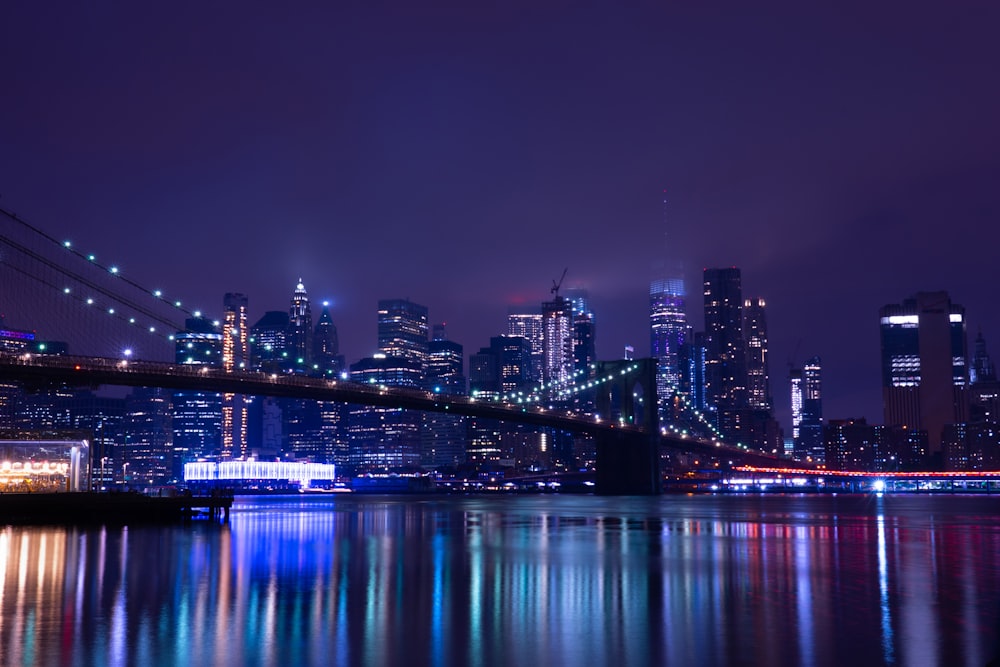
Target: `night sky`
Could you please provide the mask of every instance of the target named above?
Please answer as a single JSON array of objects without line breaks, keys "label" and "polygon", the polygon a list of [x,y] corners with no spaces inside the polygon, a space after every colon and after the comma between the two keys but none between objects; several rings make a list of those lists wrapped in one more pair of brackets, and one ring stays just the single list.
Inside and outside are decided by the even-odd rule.
[{"label": "night sky", "polygon": [[[924,290],[947,290],[968,312],[970,346],[980,329],[1000,357],[997,257],[1000,234],[1000,5],[992,2],[779,3],[713,2],[608,3],[538,2],[433,4],[365,2],[290,8],[273,3],[3,3],[0,15],[0,205],[106,259],[143,284],[160,286],[209,312],[220,313],[224,291],[249,294],[252,323],[266,310],[285,309],[300,276],[314,300],[331,299],[344,353],[350,363],[374,351],[376,299],[407,297],[424,304],[470,354],[504,331],[509,306],[540,303],[566,267],[566,285],[589,288],[596,314],[599,357],[618,357],[627,343],[648,355],[648,284],[657,264],[682,262],[688,284],[690,320],[702,326],[701,268],[738,265],[746,295],[767,298],[772,392],[787,430],[787,366],[819,353],[824,360],[825,418],[864,416],[881,423],[878,308]],[[9,326],[31,324],[8,313]]]}]

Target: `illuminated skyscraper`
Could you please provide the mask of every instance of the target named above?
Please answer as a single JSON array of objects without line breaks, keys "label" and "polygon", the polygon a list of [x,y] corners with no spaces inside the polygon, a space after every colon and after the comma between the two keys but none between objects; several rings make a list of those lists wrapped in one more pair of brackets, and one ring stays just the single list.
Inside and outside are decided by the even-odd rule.
[{"label": "illuminated skyscraper", "polygon": [[771,404],[768,370],[768,341],[764,298],[745,299],[743,313],[743,335],[746,342],[747,395],[748,408],[759,410],[770,410]]},{"label": "illuminated skyscraper", "polygon": [[508,317],[508,335],[521,337],[526,340],[530,350],[530,362],[528,370],[529,382],[538,383],[542,382],[544,361],[544,332],[542,316],[540,313],[510,313]]},{"label": "illuminated skyscraper", "polygon": [[313,348],[312,338],[313,334],[313,328],[310,303],[303,283],[300,278],[292,297],[289,313],[289,352],[295,369],[303,371],[311,367],[311,359]]},{"label": "illuminated skyscraper", "polygon": [[[227,293],[224,298],[224,315],[222,335],[222,367],[228,373],[245,371],[249,361],[249,334],[247,322],[247,312],[248,300],[246,295],[238,293]],[[243,395],[224,393],[222,397],[222,449],[221,456],[224,460],[238,458],[245,458],[247,454],[247,436],[248,418],[247,399]]]},{"label": "illuminated skyscraper", "polygon": [[802,369],[795,368],[791,368],[789,373],[790,395],[792,430],[792,437],[797,451],[800,434],[800,426],[802,419],[803,391],[802,383],[803,379]]},{"label": "illuminated skyscraper", "polygon": [[564,385],[568,383],[573,375],[575,365],[572,304],[569,300],[557,294],[552,301],[542,302],[543,358],[542,380],[547,385],[557,384]]},{"label": "illuminated skyscraper", "polygon": [[792,421],[792,436],[795,455],[803,459],[809,459],[815,462],[823,462],[826,454],[822,410],[822,369],[820,357],[816,356],[808,360],[803,368],[794,368],[790,370]]},{"label": "illuminated skyscraper", "polygon": [[899,304],[885,305],[880,312],[884,417],[886,425],[926,430],[931,465],[940,464],[942,434],[945,425],[966,422],[968,414],[968,385],[967,348],[965,308],[951,302],[947,293],[943,292],[921,292]]},{"label": "illuminated skyscraper", "polygon": [[428,335],[429,331],[427,307],[413,302],[408,299],[387,299],[378,301],[378,349],[388,357],[397,357],[415,362],[422,369],[426,367],[428,351]]},{"label": "illuminated skyscraper", "polygon": [[688,330],[685,311],[685,289],[683,279],[677,278],[653,280],[650,285],[650,356],[657,360],[657,394],[660,404],[661,418],[664,414],[664,406],[670,401],[673,393],[681,387],[681,371],[679,356],[682,347],[685,343]]},{"label": "illuminated skyscraper", "polygon": [[745,358],[746,350],[742,328],[742,309],[743,305],[740,269],[732,268],[704,269],[705,345],[705,378],[707,403],[717,410],[718,426],[724,437],[732,441],[739,442],[741,429],[740,419],[747,406],[747,370]]}]

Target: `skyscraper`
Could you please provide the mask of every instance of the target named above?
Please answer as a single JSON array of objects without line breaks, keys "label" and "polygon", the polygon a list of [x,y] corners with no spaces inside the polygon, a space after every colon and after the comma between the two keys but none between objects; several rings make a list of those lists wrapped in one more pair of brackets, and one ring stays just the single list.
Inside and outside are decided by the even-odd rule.
[{"label": "skyscraper", "polygon": [[338,375],[343,369],[344,364],[343,359],[339,354],[339,339],[337,329],[332,320],[329,309],[329,304],[324,301],[322,311],[314,330],[312,363],[315,374],[326,375]]},{"label": "skyscraper", "polygon": [[770,393],[768,369],[768,348],[767,327],[765,313],[765,302],[763,298],[745,299],[743,313],[743,335],[746,342],[747,396],[748,405],[751,409],[762,410],[770,410],[772,401]]},{"label": "skyscraper", "polygon": [[293,293],[289,313],[289,352],[296,370],[304,370],[311,367],[311,359],[313,348],[312,340],[313,328],[310,303],[303,283],[300,278]]},{"label": "skyscraper", "polygon": [[[222,367],[228,373],[246,370],[249,359],[249,334],[247,326],[247,315],[248,299],[246,295],[238,293],[226,293],[224,299],[224,315],[222,337]],[[245,458],[247,454],[247,438],[248,418],[247,399],[243,395],[224,393],[222,397],[222,450],[221,455],[223,459]]]},{"label": "skyscraper", "polygon": [[665,412],[664,407],[671,399],[674,392],[681,389],[681,378],[682,372],[679,355],[682,347],[686,343],[688,329],[685,310],[685,288],[683,278],[665,278],[652,281],[650,285],[649,313],[650,331],[650,356],[657,360],[657,394],[660,405],[660,414],[663,419]]},{"label": "skyscraper", "polygon": [[740,412],[747,407],[747,373],[742,325],[742,309],[743,305],[740,269],[732,268],[704,269],[705,345],[705,379],[707,403],[717,411],[718,426],[724,438],[738,442],[740,434]]},{"label": "skyscraper", "polygon": [[[355,405],[349,405],[348,427],[349,437],[349,464],[356,472],[399,471],[417,469],[421,464],[421,429],[422,419],[419,412],[386,407]],[[399,356],[390,356],[380,353],[362,360],[350,365],[350,380],[360,383],[401,387],[422,387],[424,382],[424,369],[418,361]]]},{"label": "skyscraper", "polygon": [[171,393],[166,389],[141,387],[134,389],[125,401],[124,429],[125,433],[123,460],[123,477],[127,486],[150,486],[164,483],[170,475],[172,450]]},{"label": "skyscraper", "polygon": [[[466,429],[465,418],[456,415],[426,412],[422,416],[422,460],[424,465],[437,469],[456,466],[465,462]],[[426,367],[427,387],[431,392],[449,395],[465,395],[467,391],[463,347],[460,343],[448,340],[444,324],[435,324],[429,345],[428,361]]]},{"label": "skyscraper", "polygon": [[252,368],[272,372],[289,370],[295,366],[289,362],[289,343],[290,321],[288,313],[284,311],[267,311],[253,326],[251,330],[251,344],[253,361]]},{"label": "skyscraper", "polygon": [[880,320],[884,418],[887,426],[900,426],[927,431],[928,451],[932,465],[940,465],[941,441],[945,425],[966,422],[968,413],[968,380],[965,308],[951,302],[946,291],[919,293],[900,304],[889,304],[880,309]]},{"label": "skyscraper", "polygon": [[547,385],[568,383],[573,374],[575,366],[572,303],[567,299],[557,294],[553,300],[542,303],[543,359],[542,380]]},{"label": "skyscraper", "polygon": [[530,362],[528,370],[528,377],[530,382],[538,383],[542,382],[544,361],[544,330],[542,317],[541,313],[510,313],[508,317],[508,335],[522,337],[527,341],[530,351]]},{"label": "skyscraper", "polygon": [[428,307],[413,302],[408,299],[387,299],[378,301],[378,316],[377,333],[379,351],[389,357],[398,357],[415,362],[422,368],[426,368],[428,349]]},{"label": "skyscraper", "polygon": [[801,368],[790,368],[789,373],[790,403],[791,410],[792,436],[796,451],[799,449],[800,427],[802,419],[803,399],[803,373]]},{"label": "skyscraper", "polygon": [[798,447],[800,454],[817,462],[823,462],[825,455],[825,448],[823,430],[822,391],[822,366],[820,357],[814,356],[805,363],[802,370],[802,389],[801,422],[799,426]]},{"label": "skyscraper", "polygon": [[[200,458],[218,456],[221,448],[222,395],[216,392],[178,390],[173,393],[173,440],[174,462],[171,476],[178,479],[183,478],[183,463]],[[222,365],[223,336],[218,326],[204,318],[188,318],[185,324],[185,330],[175,334],[175,363],[187,366],[205,366],[218,367]]]}]

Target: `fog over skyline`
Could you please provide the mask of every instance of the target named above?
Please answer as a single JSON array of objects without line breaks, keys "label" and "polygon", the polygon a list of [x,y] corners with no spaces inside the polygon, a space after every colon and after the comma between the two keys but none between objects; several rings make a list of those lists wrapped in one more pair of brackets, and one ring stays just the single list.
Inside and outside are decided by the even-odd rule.
[{"label": "fog over skyline", "polygon": [[[691,4],[461,3],[314,3],[292,9],[254,1],[232,6],[14,3],[1,8],[0,68],[5,102],[0,107],[0,203],[55,236],[97,253],[143,284],[158,284],[210,313],[221,313],[223,292],[248,294],[251,323],[268,310],[284,310],[300,277],[315,303],[328,299],[348,363],[374,352],[377,299],[408,297],[424,305],[469,355],[505,329],[509,307],[538,306],[566,267],[565,286],[589,289],[597,319],[597,356],[616,358],[629,343],[641,357],[649,353],[648,287],[662,266],[683,266],[690,322],[702,326],[701,269],[740,266],[745,297],[765,297],[768,307],[771,388],[787,436],[787,366],[820,354],[824,368],[824,418],[862,417],[881,423],[878,309],[922,291],[944,290],[967,311],[970,347],[981,329],[994,356],[1000,355],[1000,306],[996,276],[1000,230],[1000,96],[995,73],[1000,60],[1000,7],[986,3],[736,3]],[[7,312],[9,326],[31,326],[30,313]]]}]

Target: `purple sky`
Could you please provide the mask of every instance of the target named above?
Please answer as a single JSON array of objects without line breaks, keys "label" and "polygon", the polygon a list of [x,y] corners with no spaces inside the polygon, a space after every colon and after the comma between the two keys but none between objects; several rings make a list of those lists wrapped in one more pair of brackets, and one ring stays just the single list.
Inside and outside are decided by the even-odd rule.
[{"label": "purple sky", "polygon": [[266,310],[285,309],[300,275],[315,299],[329,298],[349,362],[374,351],[376,299],[404,296],[425,304],[470,354],[504,329],[508,305],[543,301],[553,280],[568,266],[566,285],[589,287],[598,317],[598,355],[616,358],[627,343],[648,354],[648,284],[655,261],[683,260],[689,291],[689,318],[700,327],[702,267],[741,266],[745,293],[768,299],[773,394],[787,428],[786,365],[819,353],[824,359],[825,417],[863,416],[881,422],[877,309],[921,290],[946,290],[968,310],[970,342],[981,329],[1000,357],[997,268],[1000,233],[1000,5],[990,2],[782,3],[748,9],[746,2],[645,2],[631,8],[537,1],[524,3],[455,2],[417,10],[411,2],[320,3],[295,10],[272,3],[68,3],[4,3],[0,11],[0,205],[106,259],[143,284],[156,284],[218,314],[224,291],[247,292],[253,321]]}]

